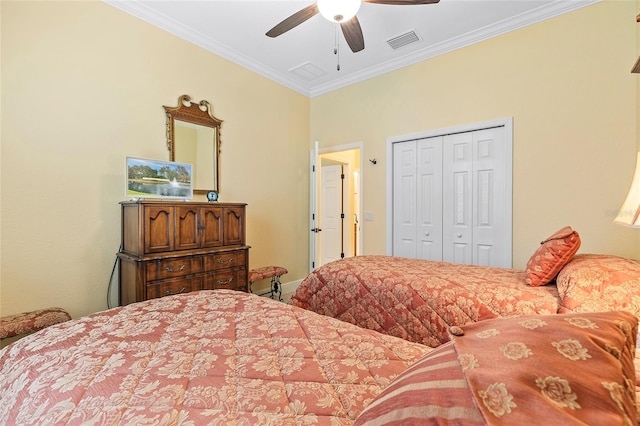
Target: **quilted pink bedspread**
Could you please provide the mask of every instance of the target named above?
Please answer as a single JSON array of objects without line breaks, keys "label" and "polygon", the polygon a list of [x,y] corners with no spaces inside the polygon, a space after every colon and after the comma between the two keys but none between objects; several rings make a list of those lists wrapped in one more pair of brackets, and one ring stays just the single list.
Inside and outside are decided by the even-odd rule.
[{"label": "quilted pink bedspread", "polygon": [[320,267],[303,280],[291,299],[291,304],[373,330],[435,347],[449,340],[447,331],[450,326],[467,324],[485,319],[538,314],[557,314],[560,302],[556,285],[532,287],[526,285],[524,271],[384,256],[359,256],[339,260]]},{"label": "quilted pink bedspread", "polygon": [[278,425],[311,424],[349,425],[369,402],[400,373],[430,349],[424,346],[374,332],[269,299],[230,290],[215,290],[165,297],[109,310],[49,327],[0,350],[0,420],[4,424],[109,425],[244,425],[267,424]]}]

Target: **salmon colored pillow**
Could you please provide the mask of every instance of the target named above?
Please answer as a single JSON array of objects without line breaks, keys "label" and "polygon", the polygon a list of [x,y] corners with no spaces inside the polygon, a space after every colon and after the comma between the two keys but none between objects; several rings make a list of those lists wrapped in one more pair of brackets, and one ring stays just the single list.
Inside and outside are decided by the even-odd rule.
[{"label": "salmon colored pillow", "polygon": [[630,259],[612,255],[600,254],[578,254],[561,270],[556,278],[557,287],[560,300],[559,313],[578,312],[598,312],[624,310],[640,317],[640,261]]},{"label": "salmon colored pillow", "polygon": [[578,233],[570,227],[566,226],[556,232],[548,238],[541,242],[541,245],[531,257],[528,262],[526,268],[526,283],[530,286],[541,286],[547,284],[553,280],[564,266],[571,260],[581,245],[581,241]]},{"label": "salmon colored pillow", "polygon": [[634,356],[639,320],[629,312],[600,312],[594,313],[540,315],[486,320],[450,329],[452,340],[432,350],[404,371],[376,396],[355,420],[354,426],[427,425],[462,425],[466,426],[542,424],[553,425],[636,425]]}]

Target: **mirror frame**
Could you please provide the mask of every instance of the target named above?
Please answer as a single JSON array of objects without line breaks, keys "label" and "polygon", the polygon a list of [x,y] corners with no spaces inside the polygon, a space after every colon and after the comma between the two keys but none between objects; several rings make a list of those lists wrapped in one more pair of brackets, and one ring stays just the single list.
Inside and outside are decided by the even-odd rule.
[{"label": "mirror frame", "polygon": [[220,191],[220,183],[219,178],[221,145],[220,130],[223,121],[215,117],[212,113],[210,104],[207,100],[202,100],[198,103],[192,102],[190,95],[183,94],[178,99],[178,105],[175,107],[163,106],[166,114],[166,129],[167,147],[170,152],[170,161],[175,161],[174,136],[174,132],[175,120],[177,120],[212,128],[214,129],[215,142],[214,151],[214,188],[200,189],[194,188],[194,193],[199,194],[204,194],[212,190],[218,192]]}]

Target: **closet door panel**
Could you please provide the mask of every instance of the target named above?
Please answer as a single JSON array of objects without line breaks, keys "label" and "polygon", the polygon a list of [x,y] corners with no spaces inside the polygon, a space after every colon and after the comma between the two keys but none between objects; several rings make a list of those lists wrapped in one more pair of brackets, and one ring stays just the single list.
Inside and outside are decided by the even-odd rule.
[{"label": "closet door panel", "polygon": [[508,238],[505,231],[506,211],[506,180],[504,163],[505,149],[504,127],[473,131],[473,177],[474,181],[473,202],[473,242],[474,264],[486,266],[497,266],[510,267],[510,253],[505,253],[507,245],[503,242]]},{"label": "closet door panel", "polygon": [[438,261],[442,261],[442,141],[443,137],[435,137],[417,141],[417,237],[418,242],[417,249],[417,258]]},{"label": "closet door panel", "polygon": [[395,144],[393,148],[394,173],[393,179],[393,252],[395,256],[415,258],[417,253],[417,243],[416,238],[417,234],[416,215],[416,141],[411,141]]},{"label": "closet door panel", "polygon": [[443,253],[443,260],[458,263],[472,263],[473,211],[472,177],[473,157],[473,139],[471,133],[461,133],[445,136],[443,146]]}]

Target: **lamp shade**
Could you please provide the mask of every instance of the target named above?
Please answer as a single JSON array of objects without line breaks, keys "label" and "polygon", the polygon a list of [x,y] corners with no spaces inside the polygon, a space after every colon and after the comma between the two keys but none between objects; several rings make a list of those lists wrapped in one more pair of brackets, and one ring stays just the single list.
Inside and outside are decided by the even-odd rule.
[{"label": "lamp shade", "polygon": [[625,200],[614,221],[615,223],[636,228],[640,228],[640,152],[638,152],[637,157],[635,173],[629,191]]},{"label": "lamp shade", "polygon": [[361,4],[361,0],[318,0],[317,3],[318,9],[323,17],[332,22],[339,23],[346,22],[355,16],[359,9]]}]

